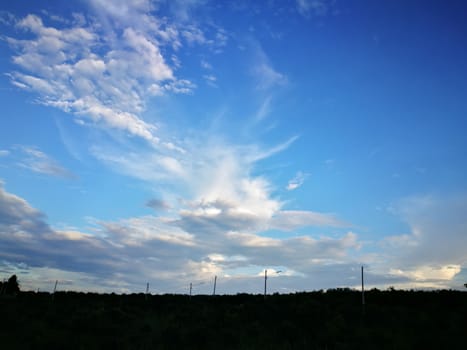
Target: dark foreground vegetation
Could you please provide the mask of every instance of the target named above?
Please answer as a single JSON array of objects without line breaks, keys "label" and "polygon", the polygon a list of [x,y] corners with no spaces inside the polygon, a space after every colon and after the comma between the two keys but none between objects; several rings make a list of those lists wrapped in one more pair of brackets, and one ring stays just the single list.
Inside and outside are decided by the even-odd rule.
[{"label": "dark foreground vegetation", "polygon": [[374,290],[367,292],[365,310],[362,309],[360,293],[346,289],[268,296],[265,300],[262,295],[208,296],[160,295],[147,297],[143,294],[123,295],[108,294],[104,295],[67,292],[57,292],[54,297],[47,293],[20,292],[13,296],[9,295],[0,297],[0,339],[1,349],[465,349],[467,345],[467,293],[455,291],[422,292],[416,291]]}]

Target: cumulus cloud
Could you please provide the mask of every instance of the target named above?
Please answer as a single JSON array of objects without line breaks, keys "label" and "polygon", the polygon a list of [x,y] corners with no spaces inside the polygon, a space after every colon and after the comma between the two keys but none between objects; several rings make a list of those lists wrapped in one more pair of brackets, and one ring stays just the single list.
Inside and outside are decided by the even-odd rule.
[{"label": "cumulus cloud", "polygon": [[[358,285],[360,251],[362,244],[355,233],[346,231],[335,237],[313,237],[305,235],[286,238],[276,238],[265,236],[261,230],[275,218],[268,220],[267,215],[259,217],[245,211],[239,212],[238,203],[213,202],[185,203],[185,208],[171,216],[157,216],[149,215],[112,221],[97,221],[95,227],[88,233],[72,230],[58,230],[50,227],[44,214],[30,205],[26,200],[6,191],[2,183],[0,187],[0,242],[3,248],[0,254],[1,267],[7,272],[19,268],[30,273],[25,282],[33,287],[48,285],[39,277],[67,280],[70,288],[105,291],[138,291],[138,286],[149,280],[158,292],[186,292],[185,288],[189,283],[198,281],[196,292],[206,292],[202,283],[209,284],[215,274],[219,277],[219,292],[227,293],[246,292],[257,292],[261,286],[258,276],[265,269],[282,271],[271,290],[285,292],[307,289]],[[437,261],[411,260],[412,264],[394,264],[398,259],[408,255],[406,250],[383,267],[375,263],[367,269],[368,284],[375,286],[448,286],[461,269],[460,263],[465,255]],[[310,225],[342,227],[340,222],[330,216],[285,212],[279,215],[292,216],[293,220],[278,220],[288,228],[297,228]],[[412,252],[417,256],[417,245]]]},{"label": "cumulus cloud", "polygon": [[[156,125],[142,120],[141,113],[146,109],[146,101],[149,97],[167,94],[190,94],[197,86],[188,79],[177,78],[174,71],[181,63],[163,56],[176,57],[167,48],[177,49],[182,46],[182,42],[216,48],[225,45],[225,40],[220,42],[217,38],[224,31],[216,27],[210,39],[202,29],[193,24],[172,23],[166,18],[158,18],[155,14],[157,8],[152,1],[121,1],[109,3],[101,0],[88,0],[95,16],[75,14],[73,19],[66,21],[47,23],[39,15],[30,14],[23,18],[16,20],[16,27],[27,34],[28,39],[5,38],[15,53],[12,59],[18,69],[7,74],[12,84],[21,89],[28,90],[37,94],[39,103],[58,108],[114,130],[120,130],[137,137],[147,140],[150,144],[156,145],[160,143]],[[50,20],[50,14],[45,17]]]},{"label": "cumulus cloud", "polygon": [[[80,279],[76,284],[76,288],[82,288],[90,283],[84,283],[81,279],[91,278],[107,286],[107,292],[117,283],[124,285],[133,284],[133,278],[148,278],[144,274],[150,268],[145,266],[159,266],[155,271],[173,270],[177,271],[177,258],[182,250],[173,250],[174,246],[186,247],[193,244],[189,234],[173,228],[169,231],[165,230],[166,226],[155,217],[142,217],[119,222],[101,222],[96,232],[88,233],[52,229],[47,223],[45,215],[33,207],[25,200],[6,191],[0,183],[0,243],[2,247],[0,258],[2,265],[23,266],[23,269],[34,271],[49,269],[48,276],[53,270],[62,275],[75,276]],[[142,275],[137,272],[144,271]]]},{"label": "cumulus cloud", "polygon": [[[33,38],[28,40],[9,39],[10,44],[19,52],[12,60],[24,72],[12,72],[10,76],[12,83],[19,87],[33,91],[39,95],[39,102],[51,106],[89,118],[96,122],[102,122],[113,128],[127,131],[131,134],[155,143],[154,127],[140,119],[137,115],[144,107],[144,92],[142,88],[148,82],[172,79],[171,69],[166,65],[155,44],[147,41],[130,29],[123,32],[120,39],[127,47],[122,49],[118,48],[95,28],[90,26],[84,27],[73,26],[65,29],[59,29],[45,25],[37,15],[29,15],[18,22],[17,27],[32,34]],[[147,73],[142,71],[141,67],[149,68]]]},{"label": "cumulus cloud", "polygon": [[463,213],[467,210],[467,197],[461,194],[448,196],[416,196],[404,199],[394,208],[394,212],[407,222],[410,228],[410,232],[385,238],[382,243],[388,263],[391,267],[390,274],[397,276],[402,276],[406,277],[420,287],[448,287],[453,279],[466,266],[467,260],[466,248],[467,240],[465,233],[467,222]]},{"label": "cumulus cloud", "polygon": [[7,225],[12,225],[16,229],[12,232],[13,236],[15,232],[25,232],[27,228],[32,232],[41,231],[45,228],[47,232],[47,226],[43,220],[43,216],[40,212],[33,208],[23,199],[5,191],[3,182],[0,181],[0,225],[2,225],[2,233],[6,233],[4,229]]},{"label": "cumulus cloud", "polygon": [[[52,267],[75,270],[85,269],[90,267],[95,268],[98,264],[92,262],[97,256],[96,248],[101,243],[89,240],[86,235],[78,233],[73,234],[53,230],[46,221],[45,215],[31,206],[28,202],[21,198],[5,191],[4,187],[0,183],[0,240],[3,247],[0,256],[2,260],[38,267]],[[77,255],[69,253],[72,246]]]},{"label": "cumulus cloud", "polygon": [[[68,279],[73,276],[78,280],[72,281],[76,288],[89,286],[90,282],[99,280],[105,291],[115,290],[117,285],[125,290],[134,290],[133,283],[149,280],[153,281],[167,291],[181,280],[210,279],[214,273],[225,279],[242,277],[249,279],[265,266],[279,266],[291,276],[300,273],[305,277],[310,266],[316,265],[312,258],[327,258],[339,261],[346,256],[346,251],[357,248],[356,235],[349,233],[338,239],[299,237],[284,240],[262,237],[250,226],[256,222],[254,217],[244,214],[246,219],[241,224],[227,223],[223,226],[218,226],[219,222],[208,222],[209,216],[215,216],[217,211],[207,208],[192,208],[189,213],[180,212],[179,220],[169,217],[144,216],[112,221],[100,221],[90,233],[68,230],[56,230],[49,226],[44,215],[23,199],[6,191],[2,185],[0,189],[0,242],[4,248],[0,253],[0,259],[5,264],[16,265],[21,264],[25,270],[31,270],[37,283],[36,271],[44,275],[46,269],[64,277],[69,270]],[[180,220],[186,220],[187,216],[205,221],[200,225],[180,224]],[[239,279],[230,293],[242,290],[243,279]],[[215,230],[199,232],[196,228],[205,228],[211,225],[217,226]],[[226,213],[226,218],[241,217],[233,213]],[[227,204],[218,203],[218,207],[230,208]]]},{"label": "cumulus cloud", "polygon": [[[467,220],[463,214],[467,209],[467,198],[462,195],[453,195],[448,197],[426,196],[421,196],[408,198],[401,201],[396,210],[407,222],[411,229],[410,238],[413,244],[414,249],[409,259],[415,259],[423,263],[434,262],[441,264],[465,264],[467,261],[467,255],[464,248],[467,247],[467,238],[464,231],[467,227]],[[433,250],[437,251],[435,256],[428,253]]]},{"label": "cumulus cloud", "polygon": [[[332,215],[310,211],[289,211],[284,209],[284,204],[280,199],[273,196],[273,186],[264,176],[251,175],[256,163],[260,160],[273,156],[277,153],[285,150],[292,145],[295,138],[266,150],[256,146],[235,146],[216,139],[203,138],[198,141],[192,140],[186,145],[187,153],[169,152],[163,155],[154,152],[138,153],[95,149],[95,155],[116,170],[128,175],[145,181],[156,187],[161,194],[170,201],[165,203],[175,210],[179,210],[179,215],[172,223],[187,232],[197,235],[207,236],[215,234],[231,232],[254,233],[270,230],[292,231],[298,228],[310,226],[325,226],[342,227],[349,226]],[[173,197],[173,191],[184,194],[181,200]]]}]

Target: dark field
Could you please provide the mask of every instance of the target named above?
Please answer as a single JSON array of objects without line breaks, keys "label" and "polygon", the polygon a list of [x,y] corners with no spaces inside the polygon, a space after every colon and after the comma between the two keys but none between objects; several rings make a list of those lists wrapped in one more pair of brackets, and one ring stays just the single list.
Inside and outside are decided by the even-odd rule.
[{"label": "dark field", "polygon": [[21,292],[15,297],[0,297],[0,349],[465,349],[467,345],[467,293],[458,291],[421,292],[417,291],[383,291],[373,290],[365,293],[366,305],[363,311],[360,292],[340,289],[334,290],[269,296],[240,294],[233,296],[197,296],[169,295],[148,296],[147,301],[144,294],[122,295],[107,295],[57,292],[53,300],[51,294]]}]

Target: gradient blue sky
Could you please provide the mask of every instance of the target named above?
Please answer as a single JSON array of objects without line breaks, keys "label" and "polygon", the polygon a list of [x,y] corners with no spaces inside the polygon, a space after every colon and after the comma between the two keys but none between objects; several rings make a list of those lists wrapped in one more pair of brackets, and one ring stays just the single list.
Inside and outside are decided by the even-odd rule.
[{"label": "gradient blue sky", "polygon": [[191,281],[196,293],[209,293],[216,274],[220,293],[261,292],[263,270],[269,270],[271,293],[358,286],[360,265],[366,266],[368,285],[380,288],[460,288],[467,280],[467,82],[467,4],[463,1],[343,1],[336,0],[218,1],[82,0],[78,1],[18,1],[2,4],[0,14],[0,103],[0,270],[3,277],[17,273],[24,289],[51,290],[56,279],[62,289],[125,292],[143,292],[149,280],[152,293],[185,293]]}]

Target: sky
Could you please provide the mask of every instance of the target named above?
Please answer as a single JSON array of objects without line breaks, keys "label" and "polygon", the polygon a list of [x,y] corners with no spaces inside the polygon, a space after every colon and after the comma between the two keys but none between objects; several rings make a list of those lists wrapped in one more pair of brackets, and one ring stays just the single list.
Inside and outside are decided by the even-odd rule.
[{"label": "sky", "polygon": [[215,275],[218,294],[263,293],[265,269],[268,273],[268,293],[280,293],[360,286],[360,266],[364,267],[367,288],[462,288],[467,279],[467,166],[467,3],[460,1],[271,0],[267,1],[161,0],[94,0],[46,1],[21,0],[1,3],[0,17],[0,278],[16,274],[23,290],[51,291],[58,280],[58,290],[128,293],[145,291],[148,282],[152,293],[187,293],[191,282],[194,294],[211,294]]}]

